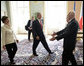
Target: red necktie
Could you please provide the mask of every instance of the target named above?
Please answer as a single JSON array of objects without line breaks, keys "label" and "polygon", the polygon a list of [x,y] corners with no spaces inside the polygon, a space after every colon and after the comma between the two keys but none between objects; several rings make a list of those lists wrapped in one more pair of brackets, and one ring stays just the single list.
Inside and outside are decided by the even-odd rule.
[{"label": "red necktie", "polygon": [[42,23],[40,19],[40,24],[42,29]]}]

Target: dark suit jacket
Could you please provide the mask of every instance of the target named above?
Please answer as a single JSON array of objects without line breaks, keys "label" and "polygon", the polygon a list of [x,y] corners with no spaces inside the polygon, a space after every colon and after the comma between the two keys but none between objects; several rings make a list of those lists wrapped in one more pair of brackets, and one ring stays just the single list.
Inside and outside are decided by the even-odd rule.
[{"label": "dark suit jacket", "polygon": [[32,27],[33,36],[35,39],[37,35],[38,36],[41,38],[45,38],[44,35],[43,31],[40,24],[38,20],[37,19],[33,22]]},{"label": "dark suit jacket", "polygon": [[64,46],[63,44],[64,50],[74,50],[75,48],[76,40],[78,29],[78,25],[76,20],[74,19],[76,18],[73,19],[68,23],[66,28],[62,30],[57,33],[58,37],[57,35],[56,39],[59,40],[63,38],[64,38]]},{"label": "dark suit jacket", "polygon": [[30,19],[25,27],[26,30],[30,30],[27,28],[30,27],[31,20]]}]

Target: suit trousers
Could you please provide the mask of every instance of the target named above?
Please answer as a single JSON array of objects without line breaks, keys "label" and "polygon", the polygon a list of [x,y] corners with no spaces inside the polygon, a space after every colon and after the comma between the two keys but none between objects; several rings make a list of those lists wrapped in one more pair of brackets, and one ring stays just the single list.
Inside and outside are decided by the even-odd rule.
[{"label": "suit trousers", "polygon": [[33,54],[36,54],[36,49],[40,41],[41,41],[42,44],[46,50],[50,53],[51,53],[51,50],[49,48],[45,38],[40,38],[40,40],[38,40],[34,38],[33,45]]},{"label": "suit trousers", "polygon": [[73,52],[73,50],[64,50],[62,56],[62,65],[68,65],[69,60],[72,64],[73,65],[77,65]]},{"label": "suit trousers", "polygon": [[30,29],[28,32],[28,40],[30,40],[30,36],[32,32]]}]

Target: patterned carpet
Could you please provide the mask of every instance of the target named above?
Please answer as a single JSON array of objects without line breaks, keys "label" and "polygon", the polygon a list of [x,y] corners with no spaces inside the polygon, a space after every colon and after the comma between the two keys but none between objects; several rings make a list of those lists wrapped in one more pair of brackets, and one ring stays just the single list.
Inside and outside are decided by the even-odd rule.
[{"label": "patterned carpet", "polygon": [[[17,44],[18,50],[16,54],[14,59],[16,63],[15,65],[61,65],[62,63],[62,55],[63,47],[62,49],[63,45],[63,40],[57,41],[58,40],[52,41],[47,40],[48,44],[50,48],[54,53],[50,55],[48,53],[45,49],[41,43],[39,43],[39,44],[36,51],[38,52],[36,53],[40,56],[33,56],[32,53],[32,47],[33,41],[30,42],[26,39],[23,40]],[[78,41],[77,44],[76,49],[74,53],[76,60],[78,65],[83,65],[83,41]],[[9,61],[8,57],[7,52],[6,50],[2,51],[1,52],[1,65],[9,65]],[[71,65],[71,63],[68,64]]]}]

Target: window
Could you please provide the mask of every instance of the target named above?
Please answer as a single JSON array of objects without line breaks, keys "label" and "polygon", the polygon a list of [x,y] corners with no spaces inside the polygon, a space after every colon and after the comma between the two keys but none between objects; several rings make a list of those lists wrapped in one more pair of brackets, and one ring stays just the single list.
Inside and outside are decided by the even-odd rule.
[{"label": "window", "polygon": [[29,9],[29,1],[12,1],[10,2],[11,6],[11,12],[12,22],[12,26],[14,30],[15,31],[17,32],[15,33],[27,33],[26,29],[25,31],[25,26],[30,18]]},{"label": "window", "polygon": [[54,31],[58,31],[64,28],[66,24],[66,17],[67,11],[66,6],[67,8],[66,1],[45,1],[45,27],[47,34],[50,34]]}]

